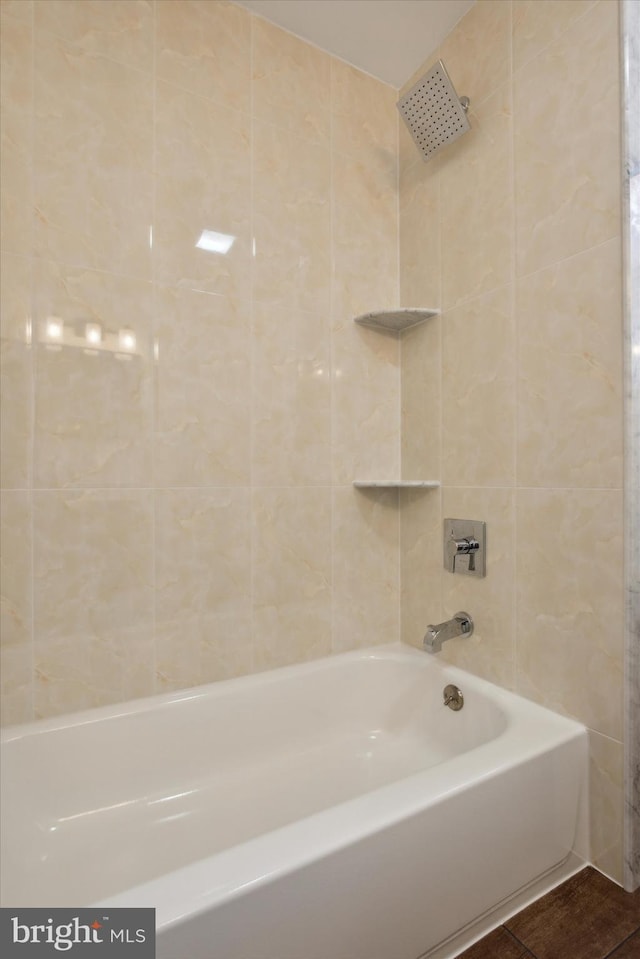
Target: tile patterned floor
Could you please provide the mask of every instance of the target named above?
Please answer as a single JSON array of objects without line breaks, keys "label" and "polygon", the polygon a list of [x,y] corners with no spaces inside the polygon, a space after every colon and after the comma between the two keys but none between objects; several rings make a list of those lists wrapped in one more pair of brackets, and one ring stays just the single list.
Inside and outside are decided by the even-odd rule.
[{"label": "tile patterned floor", "polygon": [[590,866],[579,873],[508,920],[504,924],[461,954],[457,959],[640,959],[640,890],[630,895]]}]

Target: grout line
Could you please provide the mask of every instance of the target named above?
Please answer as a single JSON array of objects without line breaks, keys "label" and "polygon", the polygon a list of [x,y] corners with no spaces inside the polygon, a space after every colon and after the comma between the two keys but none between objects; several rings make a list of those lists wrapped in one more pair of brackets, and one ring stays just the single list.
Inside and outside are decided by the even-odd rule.
[{"label": "grout line", "polygon": [[[443,483],[439,488],[449,490],[471,490],[478,491],[499,490],[538,493],[570,493],[574,494],[591,493],[623,493],[622,487],[594,487],[552,486],[536,487],[502,484],[480,485],[460,485]],[[230,484],[218,483],[203,485],[160,486],[155,488],[165,491],[248,489],[312,489],[339,488],[350,489],[354,484],[350,481],[340,483],[295,484],[291,483]],[[2,487],[2,492],[24,492],[36,494],[79,494],[100,492],[117,494],[134,493],[153,493],[153,486],[123,486],[72,486],[32,488],[10,487]]]},{"label": "grout line", "polygon": [[[637,929],[633,931],[630,935],[619,941],[613,948],[613,949],[604,956],[603,959],[616,959],[616,954],[620,948],[633,940],[640,932],[640,924]],[[640,947],[640,941],[639,944]]]},{"label": "grout line", "polygon": [[526,950],[526,956],[519,957],[521,959],[538,959],[535,953],[521,940],[510,930],[505,923],[501,927],[510,938],[521,947]]},{"label": "grout line", "polygon": [[614,737],[602,732],[585,722],[581,721],[590,734],[592,733],[600,737],[617,746],[624,746],[624,739],[617,739]]},{"label": "grout line", "polygon": [[[119,67],[131,70],[139,75],[152,78],[154,73],[155,61],[155,54],[153,61],[151,71],[147,71],[136,65],[124,60],[120,60],[95,50],[89,50],[84,47],[81,42],[67,37],[61,34],[46,28],[41,28],[43,32],[49,37],[62,43],[76,51],[86,56],[90,56],[95,60],[100,60],[109,62]],[[18,18],[10,17],[15,22],[25,22]],[[35,2],[34,4],[34,16],[35,14]],[[2,17],[7,16],[3,12]]]},{"label": "grout line", "polygon": [[[444,317],[454,310],[467,306],[473,302],[488,296],[510,285],[516,286],[520,282],[535,276],[588,253],[594,252],[620,238],[620,232],[613,235],[593,246],[587,247],[560,259],[551,262],[529,273],[518,275],[516,265],[512,283],[502,283],[483,291],[472,294],[441,310],[440,315]],[[515,158],[514,160],[514,209],[515,207]]]},{"label": "grout line", "polygon": [[227,102],[210,96],[204,93],[195,91],[173,80],[169,80],[162,77],[154,77],[158,82],[197,99],[203,100],[210,104],[220,108],[234,113],[238,113],[246,117],[250,116],[252,112],[244,110],[240,107],[231,105]]},{"label": "grout line", "polygon": [[335,521],[336,517],[335,455],[335,415],[336,407],[335,388],[336,384],[335,369],[334,320],[335,288],[335,217],[334,172],[335,157],[334,148],[334,110],[335,68],[333,56],[329,60],[329,242],[330,246],[329,257],[330,276],[328,329],[329,343],[329,383],[330,387],[329,402],[329,472],[331,483],[329,520],[330,525],[330,636],[332,653],[337,653],[336,640],[335,553],[336,534]]},{"label": "grout line", "polygon": [[156,259],[153,248],[153,230],[157,220],[157,93],[157,71],[156,67],[157,41],[157,6],[154,2],[152,6],[152,21],[151,25],[152,47],[152,153],[151,161],[153,173],[152,196],[152,221],[150,225],[150,264],[152,311],[151,325],[152,355],[151,442],[151,461],[150,465],[152,486],[151,501],[152,509],[151,532],[152,620],[151,666],[152,672],[152,680],[151,687],[154,693],[161,692],[158,682],[157,613],[157,537],[158,515],[158,496],[156,472],[156,450],[158,431],[157,413],[159,390],[159,355],[155,354],[159,346],[157,323],[158,313],[158,295]]},{"label": "grout line", "polygon": [[515,484],[461,485],[455,484],[441,483],[442,488],[449,489],[476,490],[511,490],[541,493],[558,492],[584,493],[603,492],[619,493],[623,491],[623,487],[587,487],[565,486],[519,486]]},{"label": "grout line", "polygon": [[[438,283],[437,300],[439,309],[437,350],[439,358],[438,371],[438,394],[437,401],[439,409],[437,424],[438,475],[442,484],[438,490],[438,536],[442,538],[445,508],[444,475],[444,353],[445,326],[443,304],[444,299],[443,276],[443,208],[442,168],[437,170],[437,229]],[[435,603],[439,618],[445,618],[445,583],[443,563],[441,557],[437,563],[434,587],[435,591]]]},{"label": "grout line", "polygon": [[510,279],[509,282],[502,283],[485,291],[479,292],[460,300],[441,311],[440,316],[445,317],[458,310],[465,309],[479,301],[490,298],[504,290],[508,290],[514,284]]},{"label": "grout line", "polygon": [[[34,319],[37,313],[34,309],[35,291],[35,259],[33,253],[35,246],[35,217],[32,216],[30,226],[30,254],[28,258],[28,296],[31,330],[31,336],[29,365],[30,381],[29,389],[30,399],[29,424],[30,433],[29,442],[29,458],[27,474],[29,489],[28,501],[30,517],[29,525],[30,541],[30,626],[29,630],[30,646],[30,719],[36,719],[36,661],[35,646],[36,642],[35,627],[36,620],[35,535],[36,535],[34,481],[36,446],[35,440],[36,424],[36,379],[37,375],[35,326]],[[31,61],[30,65],[31,83],[30,148],[29,175],[31,204],[35,207],[36,195],[35,168],[35,138],[36,82],[35,51],[36,32],[35,15],[36,7],[33,3],[31,14],[31,43],[30,47]]]},{"label": "grout line", "polygon": [[517,239],[517,221],[515,151],[515,105],[513,31],[513,2],[510,7],[509,42],[509,78],[511,121],[509,146],[510,154],[512,216],[511,222],[512,236],[510,262],[511,281],[510,302],[514,352],[513,361],[513,368],[515,372],[513,396],[515,406],[513,424],[513,473],[514,489],[512,503],[512,521],[511,544],[513,563],[513,578],[511,612],[512,634],[511,646],[512,652],[512,676],[513,690],[517,692],[519,671],[518,664],[518,581],[518,499],[517,494],[518,484],[518,448],[520,432],[519,413],[520,393],[519,344],[519,327],[516,309]]},{"label": "grout line", "polygon": [[[396,109],[395,118],[395,173],[396,195],[395,199],[396,237],[396,303],[402,308],[401,255],[400,175],[400,114]],[[396,572],[397,607],[396,626],[397,640],[401,642],[403,626],[403,547],[402,524],[402,507],[405,500],[402,494],[402,490],[398,489],[396,500],[397,524],[397,549]],[[401,479],[405,476],[403,442],[404,379],[403,370],[404,351],[403,346],[403,338],[398,336],[396,360],[397,358],[399,406],[397,415],[398,473]],[[394,94],[397,101],[398,92]]]},{"label": "grout line", "polygon": [[254,80],[255,17],[252,13],[249,18],[249,140],[250,180],[249,184],[250,206],[249,228],[251,248],[251,254],[249,264],[249,339],[250,416],[249,429],[249,482],[248,491],[250,524],[249,529],[249,624],[250,643],[249,658],[251,672],[255,671],[256,665],[255,569],[255,562],[257,543],[255,514],[256,510],[254,463],[255,445],[255,417],[256,399],[255,390],[256,368],[255,323],[255,262],[256,254],[255,213],[255,127]]},{"label": "grout line", "polygon": [[518,274],[516,268],[515,282],[526,280],[562,264],[575,259],[579,257],[598,250],[616,240],[620,240],[621,235],[621,231],[617,230],[616,232],[602,241],[594,245],[579,250],[566,256],[548,263],[528,273]]}]

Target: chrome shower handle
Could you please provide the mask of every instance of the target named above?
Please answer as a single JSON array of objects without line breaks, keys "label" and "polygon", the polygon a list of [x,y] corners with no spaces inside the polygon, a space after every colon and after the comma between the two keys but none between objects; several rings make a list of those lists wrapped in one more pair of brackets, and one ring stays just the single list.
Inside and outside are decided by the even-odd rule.
[{"label": "chrome shower handle", "polygon": [[448,568],[455,573],[455,565],[456,557],[460,555],[468,555],[477,552],[480,548],[479,542],[473,537],[457,539],[453,535],[447,540],[446,547],[448,562]]},{"label": "chrome shower handle", "polygon": [[452,573],[462,573],[466,575],[485,576],[486,524],[482,521],[454,518],[445,518],[443,522],[443,559],[445,569]]}]

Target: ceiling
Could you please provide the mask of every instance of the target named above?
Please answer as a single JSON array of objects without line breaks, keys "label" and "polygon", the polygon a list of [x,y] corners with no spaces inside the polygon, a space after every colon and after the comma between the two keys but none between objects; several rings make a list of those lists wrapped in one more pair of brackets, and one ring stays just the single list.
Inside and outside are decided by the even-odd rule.
[{"label": "ceiling", "polygon": [[470,8],[476,0],[233,0],[244,7],[396,88],[400,88],[420,66]]}]

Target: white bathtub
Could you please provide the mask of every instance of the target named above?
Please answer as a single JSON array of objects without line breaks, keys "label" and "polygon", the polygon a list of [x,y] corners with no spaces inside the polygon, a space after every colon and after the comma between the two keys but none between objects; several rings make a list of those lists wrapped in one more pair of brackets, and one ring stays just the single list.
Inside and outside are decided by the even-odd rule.
[{"label": "white bathtub", "polygon": [[[8,730],[2,736],[3,906],[156,906],[159,959],[416,959],[566,859],[574,843],[586,758],[585,728],[407,646],[391,645]],[[450,681],[462,688],[466,705],[457,713],[443,706],[442,689]]]}]

